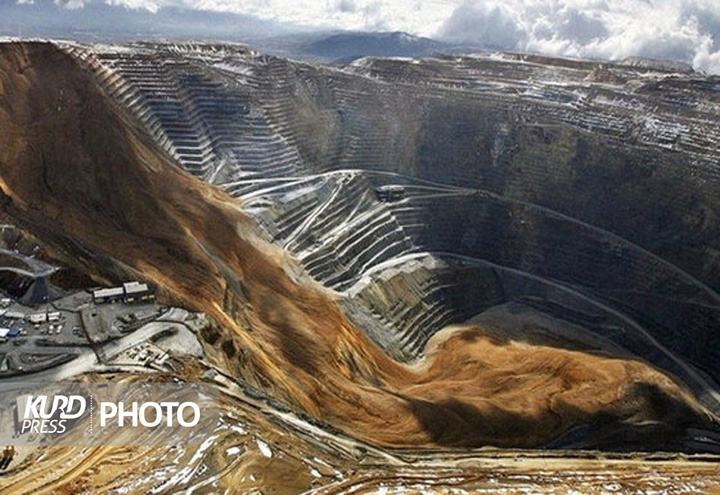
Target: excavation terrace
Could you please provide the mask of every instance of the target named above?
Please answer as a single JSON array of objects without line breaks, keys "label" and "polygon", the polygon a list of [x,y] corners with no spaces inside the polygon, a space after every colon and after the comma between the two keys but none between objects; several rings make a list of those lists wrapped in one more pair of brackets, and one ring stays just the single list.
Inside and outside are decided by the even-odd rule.
[{"label": "excavation terrace", "polygon": [[[720,248],[719,143],[720,79],[643,63],[619,65],[507,54],[411,59],[361,59],[341,67],[316,66],[265,55],[235,44],[141,43],[118,47],[55,43],[52,48],[90,75],[96,90],[113,103],[108,114],[133,120],[126,135],[151,138],[127,139],[128,170],[147,181],[149,193],[111,199],[119,209],[135,199],[148,201],[158,228],[176,229],[159,243],[163,254],[143,261],[107,250],[115,264],[169,289],[192,285],[171,278],[197,261],[198,291],[186,290],[178,299],[203,306],[217,324],[203,336],[230,374],[248,365],[258,346],[286,376],[328,374],[327,384],[297,379],[303,398],[293,405],[367,441],[385,445],[450,446],[512,445],[620,449],[648,448],[717,452],[720,365]],[[157,185],[159,176],[188,195],[187,206]],[[524,389],[548,394],[524,408]],[[621,434],[606,422],[606,413],[623,425],[632,431]],[[387,410],[387,418],[369,411],[374,404]],[[211,225],[190,224],[197,219],[220,219]],[[235,225],[240,233],[212,230]],[[169,163],[183,174],[166,172]]]},{"label": "excavation terrace", "polygon": [[[720,80],[640,65],[621,66],[506,54],[417,60],[364,58],[338,70],[295,63],[234,46],[193,44],[142,44],[126,47],[94,49],[69,45],[65,49],[96,71],[106,90],[136,115],[164,148],[187,170],[237,196],[271,239],[293,253],[314,278],[345,296],[349,310],[355,312],[375,339],[407,359],[417,359],[429,337],[447,324],[463,322],[490,307],[518,300],[537,309],[571,319],[661,365],[667,356],[643,336],[644,332],[712,375],[718,359],[714,331],[720,323],[716,251],[712,240],[717,233],[717,196],[710,193],[718,178],[718,129],[713,123],[720,104]],[[387,186],[399,186],[398,198],[382,198],[378,191]]]}]

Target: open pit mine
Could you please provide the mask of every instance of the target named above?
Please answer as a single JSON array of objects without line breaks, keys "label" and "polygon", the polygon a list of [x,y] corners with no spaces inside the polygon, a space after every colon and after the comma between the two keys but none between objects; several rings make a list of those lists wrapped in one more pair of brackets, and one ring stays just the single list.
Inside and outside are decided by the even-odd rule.
[{"label": "open pit mine", "polygon": [[143,447],[16,447],[0,465],[1,493],[425,493],[710,491],[720,486],[720,159],[720,78],[646,63],[609,64],[511,54],[403,59],[362,58],[342,66],[321,66],[265,55],[239,45],[167,43],[92,46],[60,42],[0,42],[0,214],[3,225],[0,276],[6,309],[0,325],[13,329],[0,342],[0,380],[123,382],[167,381],[202,382],[220,390],[219,422],[201,446]]}]

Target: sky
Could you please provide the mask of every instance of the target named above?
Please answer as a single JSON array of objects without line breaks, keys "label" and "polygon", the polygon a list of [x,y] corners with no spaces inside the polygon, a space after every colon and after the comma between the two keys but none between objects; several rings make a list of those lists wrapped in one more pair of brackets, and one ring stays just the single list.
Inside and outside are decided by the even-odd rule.
[{"label": "sky", "polygon": [[[188,9],[243,14],[263,19],[317,28],[382,31],[400,31],[450,42],[474,43],[489,48],[574,57],[617,60],[633,56],[680,61],[691,65],[697,70],[720,74],[720,0],[382,0],[56,0],[52,1],[67,9],[80,9],[90,3],[106,3],[161,16],[165,7],[179,7]],[[18,3],[32,3],[43,0],[14,0]]]}]

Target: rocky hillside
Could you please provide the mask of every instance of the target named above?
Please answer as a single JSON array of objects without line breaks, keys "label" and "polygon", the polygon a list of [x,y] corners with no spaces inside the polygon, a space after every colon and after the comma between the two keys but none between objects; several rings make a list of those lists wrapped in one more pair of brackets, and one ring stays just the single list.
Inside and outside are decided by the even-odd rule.
[{"label": "rocky hillside", "polygon": [[718,82],[712,79],[627,67],[510,56],[412,61],[363,59],[339,70],[298,64],[235,47],[184,44],[92,47],[38,43],[0,44],[0,183],[4,215],[45,243],[64,261],[101,281],[131,276],[155,283],[168,297],[214,318],[215,328],[204,336],[219,369],[357,437],[388,446],[563,446],[626,449],[714,450],[717,436],[718,305],[717,138]]}]

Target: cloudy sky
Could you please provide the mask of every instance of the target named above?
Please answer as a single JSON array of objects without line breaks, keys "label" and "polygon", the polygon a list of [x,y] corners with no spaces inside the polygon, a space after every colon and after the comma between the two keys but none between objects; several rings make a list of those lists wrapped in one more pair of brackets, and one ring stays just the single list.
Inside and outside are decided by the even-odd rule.
[{"label": "cloudy sky", "polygon": [[[250,15],[264,19],[322,28],[361,30],[399,30],[446,41],[478,43],[486,47],[578,57],[620,59],[630,56],[640,56],[688,62],[696,69],[720,74],[720,0],[383,0],[56,0],[52,1],[69,9],[78,9],[90,3],[104,2],[161,16],[167,6]],[[41,0],[14,0],[21,4]]]}]

